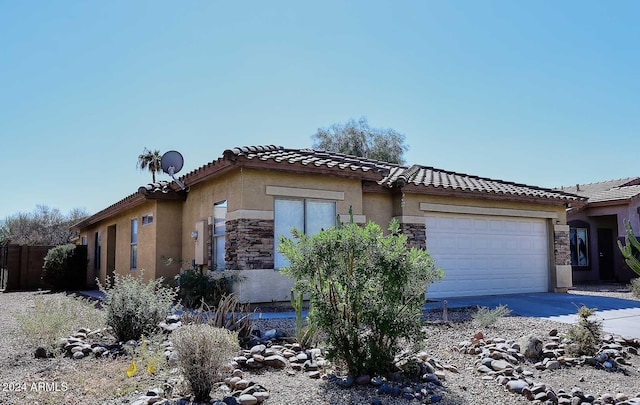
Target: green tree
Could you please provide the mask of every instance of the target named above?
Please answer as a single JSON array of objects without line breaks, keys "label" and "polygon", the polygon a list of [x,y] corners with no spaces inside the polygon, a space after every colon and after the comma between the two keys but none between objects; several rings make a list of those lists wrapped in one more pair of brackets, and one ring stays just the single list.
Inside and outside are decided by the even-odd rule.
[{"label": "green tree", "polygon": [[158,150],[151,151],[145,147],[142,154],[138,155],[137,167],[141,170],[149,170],[152,174],[152,182],[155,183],[156,181],[156,173],[161,171],[161,160],[162,156]]},{"label": "green tree", "polygon": [[352,375],[388,373],[394,371],[393,360],[407,342],[419,343],[424,338],[421,319],[427,285],[442,277],[442,271],[434,267],[434,262],[425,249],[407,248],[407,237],[400,233],[397,221],[392,221],[389,235],[385,235],[377,224],[370,222],[363,227],[353,223],[333,227],[311,236],[294,229],[293,233],[294,239],[281,238],[280,250],[291,263],[281,271],[295,279],[294,291],[308,294],[310,304],[309,323],[317,327],[319,333],[326,334],[330,357],[342,360]]},{"label": "green tree", "polygon": [[327,128],[321,128],[312,136],[313,148],[320,149],[363,157],[393,163],[404,164],[403,154],[409,149],[405,142],[405,136],[392,129],[370,128],[366,119],[362,117],[357,121],[351,119],[343,124],[335,124]]}]

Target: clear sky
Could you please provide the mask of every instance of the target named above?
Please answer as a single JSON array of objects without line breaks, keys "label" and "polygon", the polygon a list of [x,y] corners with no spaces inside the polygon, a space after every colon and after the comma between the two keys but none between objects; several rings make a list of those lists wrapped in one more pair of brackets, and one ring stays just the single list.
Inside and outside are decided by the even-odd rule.
[{"label": "clear sky", "polygon": [[92,214],[135,192],[140,185],[151,181],[150,173],[136,170],[136,159],[145,147],[161,150],[179,149],[186,161],[181,175],[219,157],[225,149],[242,145],[275,144],[295,148],[312,146],[311,135],[320,127],[364,116],[372,127],[392,128],[406,135],[408,164],[417,163],[460,172],[547,187],[592,182],[639,175],[640,123],[640,2],[633,0],[605,1],[476,1],[242,1],[135,1],[42,1],[0,0],[0,219],[17,212],[32,212],[38,203],[61,209],[84,208]]}]

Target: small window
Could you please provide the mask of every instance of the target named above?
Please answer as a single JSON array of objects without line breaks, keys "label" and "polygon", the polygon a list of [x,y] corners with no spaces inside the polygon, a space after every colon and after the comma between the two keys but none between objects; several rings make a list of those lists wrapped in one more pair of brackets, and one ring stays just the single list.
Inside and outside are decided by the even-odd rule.
[{"label": "small window", "polygon": [[153,214],[150,214],[142,216],[142,225],[145,225],[153,223]]},{"label": "small window", "polygon": [[88,244],[88,240],[86,235],[82,235],[81,238],[81,245],[86,246]]},{"label": "small window", "polygon": [[589,245],[587,228],[578,228],[570,227],[570,236],[571,266],[589,266]]},{"label": "small window", "polygon": [[138,232],[138,220],[139,219],[135,218],[131,220],[131,243],[130,264],[130,268],[133,270],[137,269],[137,254]]}]

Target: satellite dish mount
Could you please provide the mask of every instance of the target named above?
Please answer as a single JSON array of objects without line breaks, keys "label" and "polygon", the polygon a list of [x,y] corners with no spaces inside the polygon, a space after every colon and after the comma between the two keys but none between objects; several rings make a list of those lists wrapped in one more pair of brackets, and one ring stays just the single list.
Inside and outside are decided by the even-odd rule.
[{"label": "satellite dish mount", "polygon": [[177,151],[172,150],[163,154],[161,158],[161,167],[163,171],[171,176],[172,178],[180,187],[183,191],[185,188],[185,184],[176,178],[175,175],[177,173],[182,169],[184,162],[183,156]]}]

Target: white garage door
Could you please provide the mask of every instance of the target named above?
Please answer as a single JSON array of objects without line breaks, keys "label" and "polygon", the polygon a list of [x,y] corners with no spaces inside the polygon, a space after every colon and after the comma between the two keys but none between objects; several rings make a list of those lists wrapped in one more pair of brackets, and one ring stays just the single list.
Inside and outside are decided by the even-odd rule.
[{"label": "white garage door", "polygon": [[427,298],[436,298],[460,296],[489,295],[548,291],[549,275],[548,237],[546,219],[454,214],[433,214],[426,217],[427,249],[436,262],[436,266],[444,269],[445,275],[441,281],[428,286]]}]

